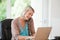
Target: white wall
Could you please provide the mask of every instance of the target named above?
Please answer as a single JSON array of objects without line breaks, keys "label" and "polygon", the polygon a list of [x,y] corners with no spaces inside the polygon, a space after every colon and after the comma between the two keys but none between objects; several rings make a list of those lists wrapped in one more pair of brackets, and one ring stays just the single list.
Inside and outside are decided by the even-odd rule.
[{"label": "white wall", "polygon": [[51,10],[50,8],[51,12],[50,10],[51,16],[51,26],[53,27],[50,37],[51,38],[53,39],[55,36],[60,36],[60,0],[51,0],[51,6],[50,4]]},{"label": "white wall", "polygon": [[31,4],[35,11],[35,12],[33,17],[34,21],[35,26],[34,24],[35,28],[36,31],[38,27],[51,27],[50,16],[51,18],[50,14],[51,10],[50,12],[50,6],[49,8],[50,4],[49,6],[49,0],[32,0],[31,3]]},{"label": "white wall", "polygon": [[36,32],[37,28],[42,26],[42,0],[31,0],[31,6],[34,8],[35,12],[33,16],[35,29]]},{"label": "white wall", "polygon": [[60,27],[59,23],[60,25],[60,17],[59,19],[60,15],[60,0],[36,0],[38,1],[32,0],[32,5],[34,9],[35,7],[35,11],[36,11],[33,17],[34,19],[35,25],[35,29],[37,29],[39,27],[52,27],[52,30],[50,34],[49,39],[54,39],[55,36],[60,36],[60,31],[59,33]]},{"label": "white wall", "polygon": [[[42,0],[42,27],[52,27],[51,22],[51,0]],[[51,33],[50,31],[49,39],[52,39],[51,36],[52,38]],[[52,35],[53,35],[53,34],[52,33]]]},{"label": "white wall", "polygon": [[42,9],[43,7],[42,12],[42,17],[43,21],[42,22],[42,26],[44,27],[49,26],[47,27],[52,27],[52,30],[50,34],[49,39],[54,39],[55,36],[60,36],[60,31],[59,33],[60,27],[59,23],[60,25],[60,0],[43,0],[42,3]]},{"label": "white wall", "polygon": [[42,0],[42,27],[49,27],[48,23],[49,25],[49,12],[48,14],[49,7],[48,9],[49,4],[49,0]]}]

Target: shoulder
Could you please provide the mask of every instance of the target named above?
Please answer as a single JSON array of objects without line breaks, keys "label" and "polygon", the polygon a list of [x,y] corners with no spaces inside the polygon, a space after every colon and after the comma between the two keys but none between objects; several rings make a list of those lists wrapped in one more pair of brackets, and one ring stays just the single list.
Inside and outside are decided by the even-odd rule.
[{"label": "shoulder", "polygon": [[13,18],[12,23],[17,23],[20,17],[18,17],[14,19]]}]

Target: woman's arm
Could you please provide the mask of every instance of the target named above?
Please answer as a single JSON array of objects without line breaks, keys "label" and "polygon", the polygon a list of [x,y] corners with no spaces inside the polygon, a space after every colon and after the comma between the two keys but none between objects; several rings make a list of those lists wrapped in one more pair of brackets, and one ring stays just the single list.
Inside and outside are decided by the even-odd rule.
[{"label": "woman's arm", "polygon": [[34,36],[35,34],[35,30],[34,25],[33,18],[31,18],[30,23],[30,27],[31,35]]},{"label": "woman's arm", "polygon": [[18,22],[17,20],[19,19],[16,19],[12,21],[11,26],[11,30],[12,36],[12,40],[23,40],[27,38],[27,36],[20,36],[19,33],[19,29],[17,21]]},{"label": "woman's arm", "polygon": [[12,40],[15,40],[13,39],[17,40],[17,39],[19,35],[19,30],[17,24],[17,19],[16,19],[12,21],[11,26],[11,30],[12,36]]}]

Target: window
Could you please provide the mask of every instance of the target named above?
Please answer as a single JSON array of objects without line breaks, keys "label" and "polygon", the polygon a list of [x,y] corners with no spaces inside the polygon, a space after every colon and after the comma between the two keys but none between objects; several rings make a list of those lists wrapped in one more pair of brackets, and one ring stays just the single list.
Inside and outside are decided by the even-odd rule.
[{"label": "window", "polygon": [[4,20],[6,17],[6,0],[0,0],[0,21]]},{"label": "window", "polygon": [[[22,11],[23,11],[26,6],[31,4],[31,0],[11,0],[11,18],[17,18],[15,17],[21,16]],[[19,16],[17,16],[17,15],[18,15]]]}]

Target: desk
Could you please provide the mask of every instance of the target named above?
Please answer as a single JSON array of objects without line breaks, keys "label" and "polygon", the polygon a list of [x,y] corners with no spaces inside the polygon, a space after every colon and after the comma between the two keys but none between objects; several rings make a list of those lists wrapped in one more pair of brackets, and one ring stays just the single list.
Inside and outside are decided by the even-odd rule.
[{"label": "desk", "polygon": [[56,36],[55,39],[56,40],[60,40],[60,36]]}]

